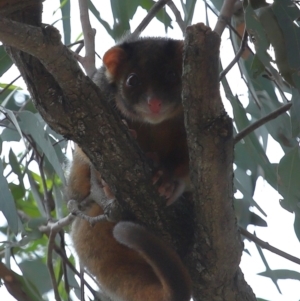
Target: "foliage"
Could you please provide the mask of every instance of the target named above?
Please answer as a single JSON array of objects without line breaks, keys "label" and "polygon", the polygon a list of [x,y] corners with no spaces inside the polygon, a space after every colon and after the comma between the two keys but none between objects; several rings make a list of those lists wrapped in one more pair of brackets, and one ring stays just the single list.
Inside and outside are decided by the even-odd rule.
[{"label": "foliage", "polygon": [[[298,183],[300,176],[300,154],[299,149],[300,125],[299,114],[300,100],[299,96],[300,86],[299,72],[300,60],[299,41],[300,37],[299,24],[300,11],[292,0],[275,0],[273,4],[266,6],[265,1],[244,1],[244,13],[237,13],[233,16],[231,24],[231,42],[236,53],[241,45],[241,38],[245,25],[255,48],[255,52],[246,47],[238,64],[249,93],[247,102],[242,101],[238,95],[234,95],[226,77],[222,79],[221,84],[227,98],[232,106],[236,133],[243,131],[246,127],[292,100],[293,107],[289,111],[266,123],[236,144],[235,153],[235,188],[243,196],[234,200],[239,224],[245,228],[251,223],[260,226],[267,226],[262,217],[266,214],[253,198],[258,178],[263,177],[282,197],[280,203],[283,209],[295,213],[294,231],[300,240],[300,187]],[[17,86],[11,85],[2,76],[0,84],[2,89],[0,96],[1,109],[0,162],[0,208],[7,222],[0,229],[6,239],[1,245],[1,254],[7,266],[16,263],[23,275],[18,278],[33,300],[49,299],[47,294],[51,289],[51,282],[45,264],[48,237],[40,232],[39,228],[50,216],[55,219],[61,218],[67,214],[64,197],[65,176],[63,170],[68,160],[68,142],[48,127],[35,109],[28,94]],[[151,0],[119,1],[111,0],[113,25],[106,19],[96,1],[89,1],[90,12],[113,39],[117,40],[132,29],[129,21],[135,18],[138,9],[149,10],[155,1]],[[62,254],[60,250],[64,250],[64,234],[55,241],[57,247],[54,268],[56,279],[59,279],[58,288],[63,300],[67,300],[66,292],[71,288],[75,288],[75,293],[80,298],[78,282],[75,278],[74,257],[72,253]],[[69,0],[61,0],[59,10],[61,11],[65,45],[72,43],[70,18],[71,4]],[[271,279],[277,285],[277,280],[289,278],[300,280],[298,272],[287,270],[271,270],[261,251],[260,252],[267,271],[260,274]],[[279,143],[284,153],[278,165],[271,163],[266,152],[270,136]],[[190,25],[195,9],[195,0],[181,1],[184,26]],[[5,52],[4,47],[0,45],[0,75],[4,75],[12,67],[12,62]],[[173,16],[169,10],[163,9],[157,15],[158,21],[162,23],[166,31],[173,26]],[[206,8],[214,13],[219,14],[223,1],[211,0]],[[250,207],[255,207],[260,212],[260,216],[251,212]],[[97,299],[97,293],[90,288],[93,298]],[[270,47],[274,50],[274,57],[271,56]],[[68,277],[62,277],[66,270]]]}]

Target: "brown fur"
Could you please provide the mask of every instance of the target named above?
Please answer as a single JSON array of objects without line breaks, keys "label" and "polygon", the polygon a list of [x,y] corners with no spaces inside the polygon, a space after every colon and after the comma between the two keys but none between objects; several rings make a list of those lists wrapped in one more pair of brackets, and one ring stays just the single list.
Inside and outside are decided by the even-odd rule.
[{"label": "brown fur", "polygon": [[[130,128],[136,133],[137,141],[143,151],[150,155],[163,173],[159,180],[162,182],[159,187],[161,194],[167,197],[169,203],[175,201],[189,184],[188,170],[188,152],[183,120],[183,112],[181,102],[181,80],[182,42],[165,39],[145,39],[119,45],[112,48],[105,55],[103,60],[105,65],[96,75],[95,80],[104,90],[115,89],[116,95],[115,103]],[[191,280],[185,268],[176,253],[157,238],[138,225],[128,222],[100,222],[92,226],[85,220],[78,218],[73,222],[72,235],[75,249],[82,263],[97,279],[101,287],[113,300],[132,301],[189,301],[191,297]],[[96,183],[91,183],[91,169],[94,168],[80,148],[76,146],[68,184],[69,199],[75,199],[79,203],[89,196],[92,187]],[[92,203],[84,212],[91,217],[103,214],[102,208],[96,203]],[[149,108],[148,103],[151,98],[162,103],[158,114],[153,114]],[[140,84],[133,89],[127,85],[129,75],[138,73]],[[97,185],[103,186],[108,197],[113,196],[108,187],[103,181],[100,174],[96,171]],[[164,79],[166,75],[171,77],[171,81]],[[147,49],[149,55],[145,55]]]}]

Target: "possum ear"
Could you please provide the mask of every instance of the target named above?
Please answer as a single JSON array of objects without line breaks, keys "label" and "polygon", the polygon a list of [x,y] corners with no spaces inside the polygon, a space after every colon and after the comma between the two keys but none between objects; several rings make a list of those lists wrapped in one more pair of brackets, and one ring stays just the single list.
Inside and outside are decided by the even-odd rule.
[{"label": "possum ear", "polygon": [[115,81],[118,75],[118,72],[122,66],[122,65],[126,58],[126,54],[124,50],[121,48],[117,46],[110,48],[106,53],[105,53],[103,58],[103,62],[106,68],[106,75],[109,81],[113,82],[114,81]]}]

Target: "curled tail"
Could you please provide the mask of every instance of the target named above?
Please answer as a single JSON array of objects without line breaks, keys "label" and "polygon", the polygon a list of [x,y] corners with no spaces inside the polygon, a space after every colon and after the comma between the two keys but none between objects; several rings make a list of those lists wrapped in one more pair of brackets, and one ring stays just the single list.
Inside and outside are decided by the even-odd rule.
[{"label": "curled tail", "polygon": [[158,279],[158,283],[161,284],[161,295],[157,297],[156,301],[189,301],[191,298],[191,279],[186,269],[177,254],[169,248],[159,239],[150,233],[143,227],[131,222],[120,222],[114,227],[113,234],[117,241],[126,246],[138,252],[152,268]]}]

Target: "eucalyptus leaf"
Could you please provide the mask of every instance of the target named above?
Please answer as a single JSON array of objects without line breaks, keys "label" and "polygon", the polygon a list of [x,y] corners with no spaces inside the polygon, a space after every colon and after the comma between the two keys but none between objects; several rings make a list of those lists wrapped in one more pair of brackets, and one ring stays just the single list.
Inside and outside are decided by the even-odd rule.
[{"label": "eucalyptus leaf", "polygon": [[[19,263],[19,267],[21,270],[23,274],[30,282],[35,284],[35,286],[40,294],[42,295],[48,292],[52,289],[52,284],[50,279],[50,275],[47,268],[45,264],[40,258],[37,258],[33,260],[23,260],[23,261]],[[35,276],[38,275],[38,277]]]},{"label": "eucalyptus leaf", "polygon": [[6,112],[10,120],[13,124],[21,137],[24,143],[24,145],[26,145],[25,142],[22,132],[22,131],[18,122],[16,118],[14,113],[12,111],[5,108],[4,109]]},{"label": "eucalyptus leaf", "polygon": [[70,13],[71,5],[71,1],[69,0],[60,0],[60,7],[62,16],[62,20],[64,36],[64,43],[67,45],[71,43],[71,25],[70,18],[71,14]]},{"label": "eucalyptus leaf", "polygon": [[20,124],[25,133],[31,136],[37,144],[41,149],[53,167],[57,174],[59,176],[63,183],[65,183],[65,179],[63,171],[56,153],[48,137],[45,133],[43,126],[36,116],[36,115],[30,112],[23,111],[19,113],[18,117],[20,120]]},{"label": "eucalyptus leaf", "polygon": [[22,229],[20,220],[19,219],[16,208],[14,200],[8,186],[7,180],[6,179],[3,175],[3,167],[1,159],[0,162],[0,189],[1,193],[0,198],[0,211],[2,211],[7,221],[9,226],[16,235],[20,229],[21,230]]},{"label": "eucalyptus leaf", "polygon": [[278,282],[278,279],[274,273],[273,275],[273,270],[271,270],[268,263],[260,246],[256,245],[258,252],[265,266],[266,270],[264,273],[264,276],[270,278],[276,287],[279,293],[281,294],[281,291],[277,282]]},{"label": "eucalyptus leaf", "polygon": [[[300,282],[300,273],[292,270],[280,269],[276,270],[272,270],[272,274],[278,279],[290,279],[299,280]],[[267,272],[260,272],[262,273],[258,273],[258,275],[262,276],[269,277],[269,273]]]},{"label": "eucalyptus leaf", "polygon": [[287,54],[288,64],[291,69],[295,71],[299,70],[300,66],[300,28],[293,22],[300,17],[300,12],[294,1],[288,0],[275,0],[271,7],[280,28],[283,34],[284,38],[284,42],[282,46],[286,48],[285,49]]},{"label": "eucalyptus leaf", "polygon": [[300,151],[299,146],[296,146],[288,153],[281,159],[278,168],[278,187],[285,197],[285,198],[289,203],[291,208],[296,209],[300,201],[300,188],[299,184],[300,172]]},{"label": "eucalyptus leaf", "polygon": [[16,156],[14,152],[10,148],[9,155],[9,162],[13,172],[18,176],[18,179],[21,186],[24,187],[23,180],[23,175],[21,171],[20,164],[18,161]]},{"label": "eucalyptus leaf", "polygon": [[89,0],[88,3],[89,10],[90,10],[99,22],[105,29],[110,36],[116,40],[116,37],[113,31],[108,22],[101,18],[100,13],[96,8],[92,2],[93,1]]},{"label": "eucalyptus leaf", "polygon": [[0,77],[11,67],[13,63],[10,58],[5,51],[3,45],[0,45]]}]

